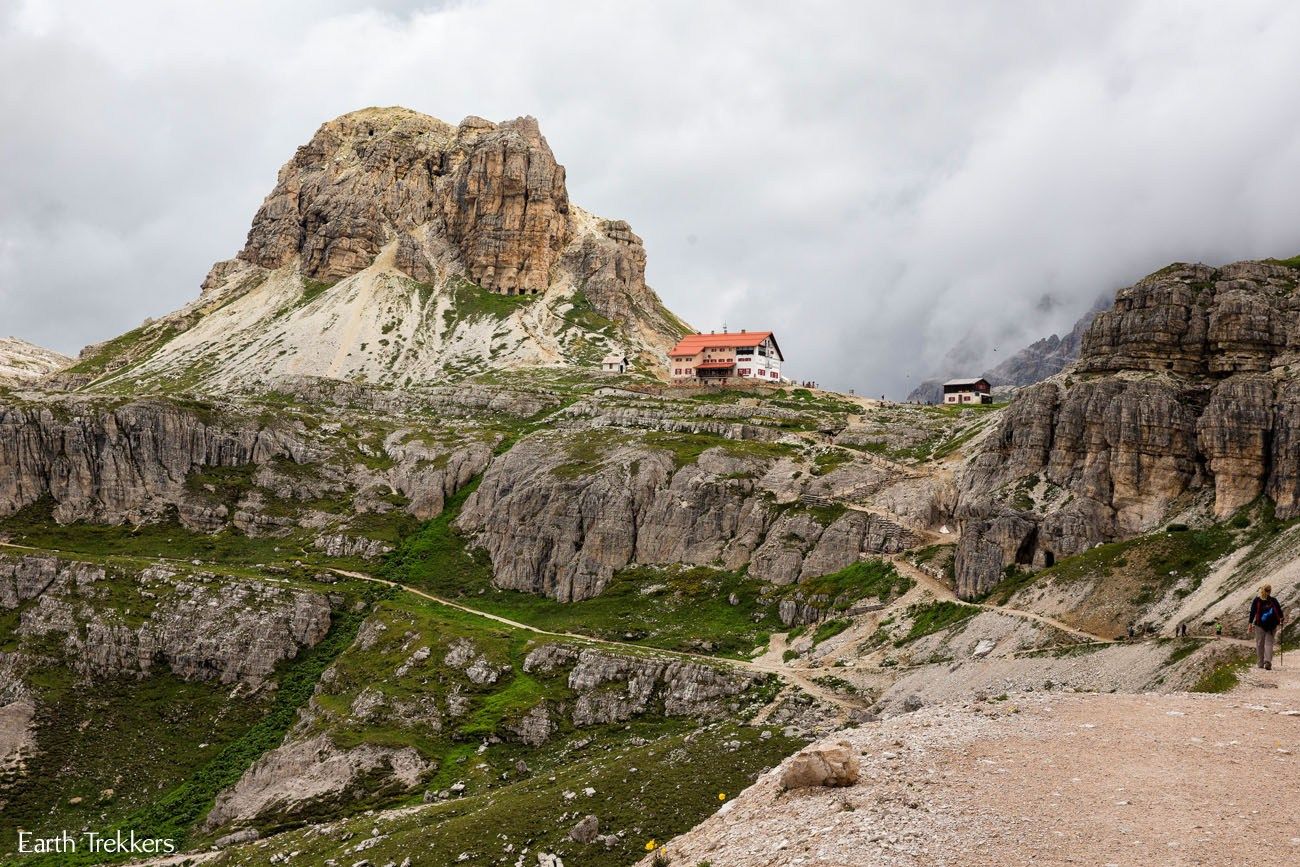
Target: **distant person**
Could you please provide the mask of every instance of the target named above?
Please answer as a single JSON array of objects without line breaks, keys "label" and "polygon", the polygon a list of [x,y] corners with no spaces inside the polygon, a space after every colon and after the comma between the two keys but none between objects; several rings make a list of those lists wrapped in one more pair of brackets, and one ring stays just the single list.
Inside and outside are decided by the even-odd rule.
[{"label": "distant person", "polygon": [[1257,666],[1266,670],[1271,670],[1271,663],[1274,649],[1274,636],[1281,628],[1284,622],[1284,614],[1281,606],[1277,599],[1271,595],[1271,585],[1265,584],[1260,588],[1258,596],[1252,600],[1249,617],[1248,635],[1253,633],[1255,637],[1257,656]]},{"label": "distant person", "polygon": [[1221,620],[1216,620],[1215,625],[1215,635],[1216,639],[1222,637],[1223,631],[1223,626]]}]

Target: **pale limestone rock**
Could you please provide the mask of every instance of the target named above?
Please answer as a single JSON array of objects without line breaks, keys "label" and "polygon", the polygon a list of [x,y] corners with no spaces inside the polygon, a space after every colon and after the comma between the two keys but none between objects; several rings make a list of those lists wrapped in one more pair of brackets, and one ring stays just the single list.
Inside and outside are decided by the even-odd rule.
[{"label": "pale limestone rock", "polygon": [[842,787],[855,785],[859,776],[859,762],[855,749],[848,741],[841,740],[833,744],[809,748],[789,759],[781,773],[780,784],[786,790],[814,787]]}]

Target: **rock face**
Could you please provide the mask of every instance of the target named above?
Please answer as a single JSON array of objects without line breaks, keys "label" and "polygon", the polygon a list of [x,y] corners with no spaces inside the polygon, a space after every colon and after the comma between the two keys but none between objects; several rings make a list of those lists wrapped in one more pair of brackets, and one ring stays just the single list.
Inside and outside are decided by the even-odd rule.
[{"label": "rock face", "polygon": [[[1060,372],[1079,357],[1084,336],[1098,314],[1110,308],[1113,298],[1108,294],[1098,298],[1093,305],[1064,336],[1054,334],[1039,340],[1020,350],[1004,361],[980,374],[995,388],[1002,387],[1019,388],[1040,382]],[[942,380],[926,380],[907,396],[906,400],[937,404],[942,402]],[[969,375],[967,371],[955,368],[950,371],[952,376]]]},{"label": "rock face", "polygon": [[1300,269],[1271,262],[1240,262],[1217,269],[1202,265],[1173,265],[1118,293],[1113,309],[1099,314],[1083,338],[1083,354],[1072,370],[1021,392],[960,478],[958,512],[965,525],[955,567],[963,596],[976,596],[997,581],[1003,566],[1014,563],[1042,566],[1102,542],[1142,533],[1157,527],[1177,507],[1190,506],[1202,491],[1213,492],[1212,514],[1221,520],[1265,493],[1275,501],[1280,518],[1300,514],[1300,451],[1295,434],[1300,384],[1291,370],[1299,344]]},{"label": "rock face", "polygon": [[847,741],[842,740],[832,744],[819,746],[804,750],[788,760],[781,774],[780,785],[786,790],[815,787],[841,787],[855,785],[859,776],[859,761],[854,747]]},{"label": "rock face", "polygon": [[301,444],[273,430],[231,428],[206,424],[193,414],[162,402],[140,401],[102,412],[90,406],[86,415],[66,416],[67,407],[32,408],[0,406],[0,468],[0,515],[9,515],[46,497],[53,498],[55,520],[140,521],[157,515],[164,505],[174,505],[194,523],[209,523],[202,509],[186,496],[185,480],[191,471],[203,467],[228,467],[264,462],[276,456],[303,455]]},{"label": "rock face", "polygon": [[344,801],[349,790],[378,778],[390,780],[385,793],[395,794],[415,788],[432,767],[411,747],[395,748],[366,744],[346,750],[336,747],[326,733],[310,739],[291,742],[264,755],[253,764],[236,785],[222,792],[204,822],[204,827],[209,830],[255,820],[260,816],[274,814],[281,817],[309,816],[314,807]]},{"label": "rock face", "polygon": [[[694,564],[736,569],[748,564],[750,576],[781,584],[836,571],[856,561],[865,553],[896,553],[913,544],[913,534],[886,518],[851,510],[825,521],[805,511],[778,510],[772,502],[777,490],[794,497],[786,483],[794,471],[769,458],[738,456],[722,448],[706,450],[695,463],[677,468],[672,453],[640,444],[631,436],[600,438],[597,431],[537,436],[526,438],[491,465],[460,515],[457,525],[491,556],[496,586],[547,595],[565,602],[598,596],[613,573],[631,564]],[[577,448],[581,454],[606,449],[598,458],[573,459]]]},{"label": "rock face", "polygon": [[[298,258],[305,276],[332,281],[363,271],[392,239],[406,237],[422,227],[450,239],[467,265],[470,278],[486,288],[509,293],[535,293],[549,286],[549,274],[566,242],[568,205],[563,169],[556,162],[534,119],[522,118],[499,125],[469,117],[458,127],[403,109],[370,109],[348,114],[324,124],[281,171],[276,187],[256,214],[241,259],[272,270]],[[417,239],[402,248],[405,268],[417,280],[428,278],[427,255]]]},{"label": "rock face", "polygon": [[625,351],[655,375],[665,375],[662,355],[687,329],[644,283],[645,249],[625,222],[600,219],[569,203],[564,176],[535,120],[527,117],[495,124],[472,116],[457,126],[403,108],[368,108],[326,122],[281,170],[275,187],[255,216],[245,245],[236,258],[213,265],[197,301],[122,338],[84,350],[80,362],[60,381],[74,387],[201,385],[205,390],[232,391],[304,374],[400,387],[436,383],[493,368],[563,364],[595,366],[607,351]]},{"label": "rock face", "polygon": [[42,556],[0,557],[0,610],[17,608],[24,603],[16,633],[22,639],[55,640],[64,653],[68,667],[90,678],[146,677],[162,666],[181,679],[260,687],[273,672],[277,664],[318,643],[328,631],[331,620],[330,604],[321,594],[253,581],[237,581],[204,574],[183,577],[160,567],[149,568],[132,577],[136,595],[120,607],[120,593],[112,588],[122,583],[124,576],[107,574],[106,567]]},{"label": "rock face", "polygon": [[35,345],[14,337],[0,338],[0,386],[18,386],[30,383],[71,364],[72,359],[59,353]]}]

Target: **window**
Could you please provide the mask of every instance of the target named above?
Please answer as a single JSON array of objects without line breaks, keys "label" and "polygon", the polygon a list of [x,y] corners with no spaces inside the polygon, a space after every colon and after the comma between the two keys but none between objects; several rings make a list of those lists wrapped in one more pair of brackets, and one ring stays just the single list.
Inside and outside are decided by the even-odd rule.
[{"label": "window", "polygon": [[751,376],[751,369],[747,368],[740,368],[737,372],[739,376]]},{"label": "window", "polygon": [[675,375],[681,375],[682,371],[682,369],[680,368],[676,368],[674,372]]}]

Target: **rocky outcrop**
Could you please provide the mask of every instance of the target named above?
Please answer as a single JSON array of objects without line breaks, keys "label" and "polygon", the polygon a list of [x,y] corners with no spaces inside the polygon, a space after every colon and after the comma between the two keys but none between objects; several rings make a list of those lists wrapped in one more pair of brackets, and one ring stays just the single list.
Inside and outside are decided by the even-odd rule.
[{"label": "rocky outcrop", "polygon": [[430,117],[402,109],[368,109],[344,115],[323,125],[280,172],[277,184],[256,215],[240,258],[271,270],[298,258],[304,274],[315,279],[334,280],[354,274],[368,266],[391,238],[403,237],[402,263],[417,280],[432,277],[425,254],[407,233],[433,225],[454,242],[473,280],[486,287],[508,292],[537,291],[549,285],[549,271],[564,245],[568,206],[563,174],[532,117],[498,124],[471,117],[456,128]]},{"label": "rocky outcrop", "polygon": [[375,559],[392,550],[392,546],[374,539],[343,534],[326,534],[317,537],[313,542],[316,548],[333,557],[352,557],[364,559]]},{"label": "rocky outcrop", "polygon": [[[960,478],[957,512],[964,525],[955,568],[961,593],[975,596],[997,580],[1003,567],[1014,562],[1043,566],[1102,542],[1151,531],[1176,509],[1190,506],[1203,491],[1213,491],[1212,515],[1221,520],[1265,493],[1274,499],[1281,518],[1299,514],[1294,484],[1300,459],[1294,441],[1296,381],[1291,370],[1300,341],[1295,312],[1300,309],[1300,269],[1267,262],[1240,262],[1217,269],[1202,265],[1173,265],[1118,293],[1113,309],[1100,314],[1084,336],[1081,359],[1072,370],[1020,393]],[[1046,500],[1023,502],[1024,493],[1045,488],[1054,494]]]},{"label": "rocky outcrop", "polygon": [[550,674],[568,668],[567,686],[577,693],[571,712],[571,723],[579,727],[619,722],[653,711],[666,715],[717,718],[728,713],[743,693],[762,679],[760,675],[723,669],[700,663],[616,654],[604,651],[561,644],[545,644],[531,651],[524,661],[524,670],[529,673]]},{"label": "rocky outcrop", "polygon": [[43,348],[14,337],[0,338],[0,387],[30,384],[39,379],[72,364],[72,359],[57,352]]},{"label": "rocky outcrop", "polygon": [[0,809],[4,803],[3,792],[13,781],[21,778],[25,770],[26,762],[35,749],[36,721],[37,704],[21,677],[23,665],[19,654],[11,652],[0,652]]},{"label": "rocky outcrop", "polygon": [[497,586],[573,601],[598,596],[613,573],[631,564],[695,564],[737,569],[748,564],[750,576],[780,584],[835,571],[857,561],[863,553],[899,552],[914,541],[910,532],[880,516],[851,511],[819,518],[806,511],[777,509],[774,501],[778,493],[792,500],[796,494],[789,481],[798,471],[769,457],[734,454],[721,447],[704,451],[695,462],[678,468],[671,453],[625,435],[601,436],[601,430],[529,436],[492,464],[458,518],[458,526],[490,554]]},{"label": "rocky outcrop", "polygon": [[277,664],[320,642],[332,622],[329,602],[322,594],[256,581],[235,580],[207,574],[183,575],[156,566],[128,576],[101,566],[42,556],[0,557],[0,608],[13,609],[24,603],[16,633],[22,639],[54,640],[64,655],[64,663],[83,676],[99,679],[118,677],[145,677],[163,667],[184,680],[240,684],[256,689],[271,676]]},{"label": "rocky outcrop", "polygon": [[[52,398],[38,404],[0,406],[0,518],[47,500],[56,522],[145,523],[174,514],[187,527],[210,532],[232,524],[253,535],[274,535],[301,522],[319,527],[323,521],[307,515],[309,502],[354,491],[353,510],[378,512],[393,508],[388,499],[394,491],[408,498],[407,509],[419,518],[430,518],[441,511],[444,501],[481,472],[491,457],[491,443],[473,437],[461,443],[427,443],[411,430],[397,428],[378,448],[361,442],[356,449],[371,448],[370,462],[357,458],[357,452],[339,445],[337,427],[313,429],[268,419],[231,405],[221,410],[162,400],[143,400],[117,405],[86,399]],[[221,496],[207,475],[246,468],[246,490],[234,492],[235,499]],[[279,515],[268,515],[267,499],[276,499],[284,508]],[[345,547],[336,539],[325,547]]]},{"label": "rocky outcrop", "polygon": [[34,407],[0,406],[0,498],[0,515],[8,515],[47,497],[53,500],[55,521],[86,520],[107,522],[142,521],[156,517],[165,506],[177,506],[184,521],[209,528],[215,521],[207,508],[186,495],[185,481],[190,472],[200,467],[227,467],[264,462],[277,455],[305,459],[303,444],[277,430],[208,424],[193,413],[164,402],[138,401],[110,409],[101,409],[92,404],[65,403]]},{"label": "rocky outcrop", "polygon": [[556,392],[540,388],[525,390],[507,387],[466,384],[454,386],[430,386],[419,388],[390,389],[317,376],[284,376],[272,383],[275,390],[311,405],[327,405],[391,415],[403,415],[413,413],[435,413],[440,417],[460,418],[489,414],[528,418],[559,405],[561,397]]},{"label": "rocky outcrop", "polygon": [[205,829],[211,830],[229,825],[254,822],[260,817],[273,815],[281,819],[317,815],[333,806],[347,802],[349,792],[364,785],[368,794],[394,795],[411,791],[432,768],[413,747],[397,748],[366,744],[345,750],[335,746],[326,733],[309,739],[290,742],[263,755],[249,768],[235,785],[219,794],[213,807],[204,822]]}]

